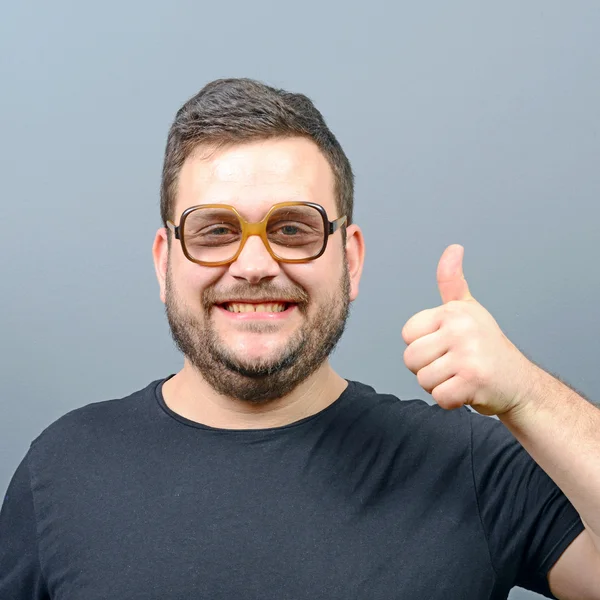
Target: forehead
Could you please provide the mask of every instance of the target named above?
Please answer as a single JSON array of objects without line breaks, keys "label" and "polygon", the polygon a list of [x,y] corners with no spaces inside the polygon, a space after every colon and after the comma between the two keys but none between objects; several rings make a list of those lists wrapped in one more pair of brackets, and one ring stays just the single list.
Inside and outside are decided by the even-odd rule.
[{"label": "forehead", "polygon": [[202,152],[202,148],[190,155],[183,164],[178,180],[176,205],[174,213],[177,220],[185,208],[199,204],[214,203],[232,204],[247,218],[259,220],[274,203],[294,200],[317,202],[325,208],[330,218],[336,215],[333,172],[328,162],[314,142],[304,138],[296,137],[256,141],[233,146],[211,153]]}]

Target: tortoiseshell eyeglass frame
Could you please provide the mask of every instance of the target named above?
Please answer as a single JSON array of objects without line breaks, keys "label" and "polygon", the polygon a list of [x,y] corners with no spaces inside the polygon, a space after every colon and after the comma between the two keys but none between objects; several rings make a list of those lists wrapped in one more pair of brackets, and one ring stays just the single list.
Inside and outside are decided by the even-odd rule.
[{"label": "tortoiseshell eyeglass frame", "polygon": [[[192,262],[204,266],[222,266],[230,264],[236,261],[242,251],[249,236],[256,235],[260,237],[268,252],[276,261],[284,263],[302,263],[309,262],[318,258],[325,252],[329,237],[344,225],[347,219],[345,215],[330,222],[324,208],[320,205],[312,202],[291,201],[278,203],[272,206],[262,220],[258,222],[248,222],[232,205],[220,204],[203,204],[190,207],[183,212],[178,227],[171,220],[167,221],[167,228],[173,232],[175,238],[180,241],[184,255]],[[242,235],[238,249],[231,259],[216,262],[199,260],[191,256],[187,250],[185,242],[185,222],[188,216],[196,210],[205,208],[229,209],[238,217],[242,230]],[[322,247],[318,253],[310,257],[297,259],[288,259],[278,256],[272,249],[268,241],[266,228],[270,216],[275,210],[292,206],[307,206],[313,208],[319,212],[323,220],[323,226],[324,235]]]}]

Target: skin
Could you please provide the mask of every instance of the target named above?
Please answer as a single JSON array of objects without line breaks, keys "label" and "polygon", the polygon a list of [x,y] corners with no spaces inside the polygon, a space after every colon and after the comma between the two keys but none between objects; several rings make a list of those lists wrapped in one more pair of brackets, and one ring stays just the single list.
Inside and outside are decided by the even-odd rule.
[{"label": "skin", "polygon": [[[279,263],[270,256],[259,237],[251,236],[235,263],[219,267],[204,267],[191,262],[184,256],[179,241],[173,240],[169,249],[166,228],[158,229],[154,240],[153,255],[162,300],[175,317],[181,317],[186,329],[211,342],[216,350],[227,355],[239,368],[225,373],[231,381],[220,376],[223,365],[215,361],[213,371],[203,374],[186,355],[183,368],[162,387],[165,403],[176,412],[190,419],[210,426],[232,429],[273,427],[290,423],[320,411],[337,399],[348,383],[332,369],[327,358],[282,395],[265,392],[256,380],[239,372],[240,368],[250,370],[275,364],[295,346],[302,335],[309,337],[326,326],[320,316],[328,312],[339,322],[342,317],[338,299],[346,276],[348,303],[356,300],[364,261],[364,240],[360,228],[355,224],[348,226],[345,248],[339,231],[330,236],[325,254],[312,262],[299,264]],[[174,216],[175,224],[186,207],[205,203],[232,204],[247,219],[258,222],[274,203],[292,200],[313,201],[324,207],[330,220],[337,218],[333,174],[328,162],[314,143],[304,138],[287,138],[252,142],[226,148],[214,153],[197,152],[188,157],[180,172]],[[257,320],[249,324],[236,323],[224,317],[216,307],[207,307],[206,300],[222,301],[232,297],[257,298],[262,290],[274,290],[286,297],[307,300],[290,317],[275,324]],[[317,352],[313,335],[307,353]],[[253,386],[256,393],[254,398],[246,391]],[[201,365],[215,356],[206,354]]]}]

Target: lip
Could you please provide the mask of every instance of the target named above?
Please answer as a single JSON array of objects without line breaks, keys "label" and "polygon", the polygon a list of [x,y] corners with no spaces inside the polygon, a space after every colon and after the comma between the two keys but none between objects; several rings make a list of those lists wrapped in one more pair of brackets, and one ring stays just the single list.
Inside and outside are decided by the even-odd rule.
[{"label": "lip", "polygon": [[221,305],[215,305],[215,308],[227,318],[237,321],[254,320],[259,320],[276,321],[288,318],[297,310],[297,304],[290,304],[284,311],[278,312],[242,312],[238,313],[229,311]]}]

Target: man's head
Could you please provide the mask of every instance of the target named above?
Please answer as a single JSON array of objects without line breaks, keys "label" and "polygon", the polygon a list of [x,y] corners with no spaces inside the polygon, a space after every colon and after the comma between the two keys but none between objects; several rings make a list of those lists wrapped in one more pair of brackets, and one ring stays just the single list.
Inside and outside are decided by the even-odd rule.
[{"label": "man's head", "polygon": [[[345,215],[347,224],[333,234],[324,233],[325,250],[318,258],[305,262],[288,263],[275,259],[258,235],[251,235],[234,261],[214,267],[188,258],[207,258],[205,240],[190,253],[201,219],[188,217],[177,241],[167,227],[158,230],[153,250],[158,278],[174,340],[189,361],[217,392],[250,402],[265,402],[285,395],[323,364],[341,336],[348,316],[349,303],[356,298],[363,259],[363,244],[360,229],[352,224],[353,176],[349,162],[318,111],[306,96],[277,90],[251,80],[221,80],[210,83],[179,110],[168,136],[161,190],[161,215],[164,223],[180,226],[182,213],[191,207],[208,204],[232,206],[243,219],[253,224],[262,220],[274,204],[286,202],[314,203],[325,209],[323,227]],[[298,247],[299,232],[297,220],[270,219],[267,238],[275,240],[292,237]],[[241,231],[232,212],[218,228],[212,227],[209,234],[235,246],[235,231]]]},{"label": "man's head", "polygon": [[347,225],[352,224],[353,210],[354,178],[350,163],[339,143],[310,99],[303,95],[271,87],[250,79],[220,79],[208,84],[180,108],[169,131],[164,159],[161,186],[161,217],[165,228],[168,220],[179,216],[174,213],[177,197],[179,173],[185,161],[195,149],[202,148],[208,152],[250,141],[264,140],[276,138],[303,137],[315,143],[329,163],[333,174],[336,209],[340,215],[347,215]]}]

